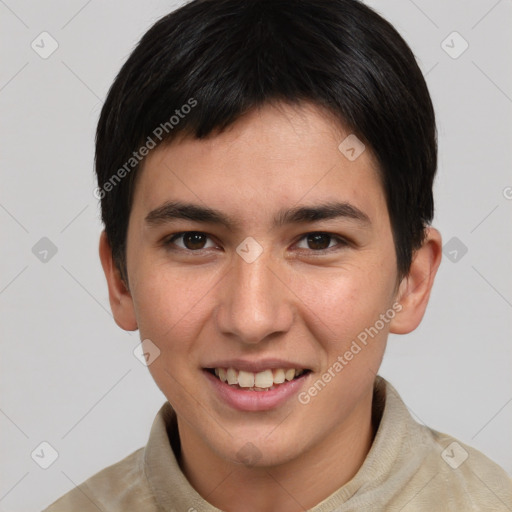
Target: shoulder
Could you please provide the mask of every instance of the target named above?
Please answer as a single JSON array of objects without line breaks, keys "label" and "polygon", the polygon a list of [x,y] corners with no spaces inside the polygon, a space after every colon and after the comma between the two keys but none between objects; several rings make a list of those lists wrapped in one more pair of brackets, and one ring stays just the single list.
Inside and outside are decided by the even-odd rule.
[{"label": "shoulder", "polygon": [[96,512],[100,510],[115,512],[131,510],[157,511],[156,505],[144,472],[144,448],[140,448],[120,461],[103,469],[61,497],[42,512]]},{"label": "shoulder", "polygon": [[422,473],[425,486],[422,490],[422,498],[426,502],[443,504],[443,510],[454,510],[477,511],[492,510],[496,512],[512,510],[512,479],[500,466],[476,449],[448,435],[423,426],[423,438],[428,446],[428,453]]},{"label": "shoulder", "polygon": [[441,510],[445,512],[475,512],[479,511],[512,512],[512,478],[498,465],[478,450],[451,436],[419,423],[413,418],[397,392],[389,382],[380,379],[376,388],[377,397],[383,398],[383,383],[385,387],[385,400],[380,427],[375,440],[376,448],[373,459],[392,460],[388,465],[388,480],[385,487],[386,512],[404,511],[427,512]]}]

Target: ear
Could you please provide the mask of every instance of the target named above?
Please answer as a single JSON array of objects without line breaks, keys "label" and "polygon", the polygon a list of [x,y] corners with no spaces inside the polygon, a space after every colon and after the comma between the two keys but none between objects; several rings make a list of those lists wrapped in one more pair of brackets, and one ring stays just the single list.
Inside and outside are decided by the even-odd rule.
[{"label": "ear", "polygon": [[99,255],[108,286],[110,304],[114,319],[118,326],[127,331],[133,331],[138,329],[133,301],[129,290],[122,278],[119,270],[115,264],[112,256],[112,252],[105,230],[100,235],[99,251]]},{"label": "ear", "polygon": [[427,228],[426,238],[421,248],[415,251],[409,273],[401,281],[396,301],[401,304],[402,309],[393,319],[390,324],[390,332],[397,334],[406,334],[417,328],[423,318],[428,302],[435,277],[441,261],[442,253],[442,240],[439,231],[433,228]]}]

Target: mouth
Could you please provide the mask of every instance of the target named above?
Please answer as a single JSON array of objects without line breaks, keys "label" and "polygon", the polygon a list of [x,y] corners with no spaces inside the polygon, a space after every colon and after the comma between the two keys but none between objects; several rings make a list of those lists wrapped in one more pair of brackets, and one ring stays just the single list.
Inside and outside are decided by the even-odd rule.
[{"label": "mouth", "polygon": [[262,371],[256,372],[245,371],[230,367],[231,368],[205,368],[204,370],[209,373],[222,382],[235,389],[252,392],[267,392],[279,388],[287,383],[301,379],[311,372],[311,370],[299,368],[280,368],[266,369]]}]

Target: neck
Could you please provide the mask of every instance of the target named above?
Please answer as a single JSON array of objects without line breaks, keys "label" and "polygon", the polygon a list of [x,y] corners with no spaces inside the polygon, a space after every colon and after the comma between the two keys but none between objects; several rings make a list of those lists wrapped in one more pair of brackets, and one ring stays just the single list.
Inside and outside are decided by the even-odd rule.
[{"label": "neck", "polygon": [[370,449],[375,433],[375,429],[372,423],[372,394],[370,393],[358,406],[347,420],[318,443],[288,462],[272,466],[245,467],[222,458],[210,448],[184,424],[178,419],[181,444],[181,451],[179,463],[183,472],[190,483],[201,496],[212,505],[226,512],[241,510],[245,512],[255,512],[263,510],[270,512],[297,512],[312,508],[325,499],[353,478],[363,463]]}]

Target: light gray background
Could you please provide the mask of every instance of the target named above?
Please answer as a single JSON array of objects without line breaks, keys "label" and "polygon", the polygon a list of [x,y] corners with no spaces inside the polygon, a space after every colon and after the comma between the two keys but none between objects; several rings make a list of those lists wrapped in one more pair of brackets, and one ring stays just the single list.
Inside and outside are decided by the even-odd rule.
[{"label": "light gray background", "polygon": [[[98,202],[93,196],[93,136],[101,104],[114,77],[140,37],[157,19],[175,8],[179,3],[159,0],[39,2],[0,0],[1,38],[0,102],[1,114],[1,160],[0,217],[3,238],[0,290],[2,353],[0,370],[2,389],[0,416],[2,463],[0,489],[0,511],[38,511],[72,487],[145,444],[155,414],[165,399],[144,367],[131,353],[138,342],[138,333],[125,333],[114,324],[109,308],[107,290],[97,254],[100,227]],[[381,374],[393,383],[418,420],[478,448],[512,474],[512,292],[510,215],[512,208],[511,142],[512,82],[510,56],[512,45],[512,1],[389,0],[368,2],[395,25],[412,48],[427,79],[437,113],[440,151],[435,224],[441,231],[445,242],[456,236],[469,250],[455,263],[444,257],[424,322],[413,334],[390,339]],[[42,59],[30,46],[42,31],[48,31],[60,46],[48,59]],[[43,471],[30,456],[43,440],[58,450],[58,459]],[[469,43],[469,48],[455,60],[440,45],[455,30]],[[32,252],[33,245],[47,236],[59,251],[44,264]],[[461,49],[461,40],[448,40],[452,53]]]}]

